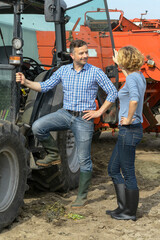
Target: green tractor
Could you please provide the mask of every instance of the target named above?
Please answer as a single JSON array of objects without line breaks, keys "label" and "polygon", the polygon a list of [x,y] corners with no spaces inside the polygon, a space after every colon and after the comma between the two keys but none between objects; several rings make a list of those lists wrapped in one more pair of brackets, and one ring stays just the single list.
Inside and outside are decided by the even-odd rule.
[{"label": "green tractor", "polygon": [[45,191],[66,191],[77,187],[79,178],[79,166],[76,154],[76,148],[73,134],[69,131],[54,132],[53,136],[56,140],[58,145],[61,157],[61,165],[58,165],[46,168],[37,166],[36,161],[45,157],[45,152],[43,148],[33,135],[31,128],[33,122],[38,118],[44,115],[57,110],[62,107],[63,95],[61,83],[52,90],[45,94],[37,93],[17,84],[15,80],[15,75],[17,71],[22,71],[28,79],[35,81],[45,81],[58,67],[71,61],[69,55],[60,53],[66,52],[65,45],[65,26],[66,20],[64,16],[65,8],[65,2],[61,1],[45,1],[45,9],[46,21],[50,21],[55,22],[55,28],[58,41],[56,46],[57,52],[54,58],[52,66],[50,66],[50,70],[46,71],[44,68],[31,58],[25,58],[22,51],[23,45],[23,37],[21,23],[21,13],[43,13],[44,5],[44,1],[26,1],[18,0],[8,1],[1,1],[0,8],[1,13],[14,13],[13,33],[12,46],[6,46],[2,31],[0,33],[3,44],[0,48],[0,230],[12,223],[17,216],[22,206],[25,192],[28,188],[28,182],[32,183],[39,189]]},{"label": "green tractor", "polygon": [[[51,134],[57,142],[61,158],[61,164],[49,167],[37,167],[36,161],[45,157],[46,153],[43,147],[40,143],[34,136],[32,132],[32,125],[35,120],[49,113],[56,111],[62,107],[63,97],[62,85],[60,84],[53,89],[46,93],[38,93],[16,83],[15,78],[17,72],[23,72],[27,79],[41,82],[47,79],[62,65],[71,63],[71,59],[69,54],[66,50],[66,37],[65,24],[70,20],[66,13],[66,3],[62,0],[4,0],[0,2],[0,14],[9,13],[13,13],[13,33],[10,45],[5,44],[6,41],[0,27],[0,39],[2,43],[0,47],[0,231],[5,227],[12,223],[17,216],[23,204],[24,194],[30,184],[42,191],[66,191],[78,187],[79,177],[79,165],[77,157],[77,150],[74,137],[71,131],[66,131],[52,132]],[[23,33],[21,19],[23,13],[44,14],[46,22],[54,22],[56,39],[55,46],[56,51],[54,51],[52,65],[43,65],[38,63],[38,61],[28,56],[23,56],[23,49],[26,39],[23,39]],[[100,90],[99,104],[105,98]],[[93,0],[83,1],[76,6],[85,4]],[[95,135],[95,137],[99,137],[100,133],[99,128]],[[28,37],[29,44],[34,44]],[[117,122],[114,118],[113,123]],[[77,7],[73,5],[71,8]],[[49,70],[45,70],[47,66]]]}]

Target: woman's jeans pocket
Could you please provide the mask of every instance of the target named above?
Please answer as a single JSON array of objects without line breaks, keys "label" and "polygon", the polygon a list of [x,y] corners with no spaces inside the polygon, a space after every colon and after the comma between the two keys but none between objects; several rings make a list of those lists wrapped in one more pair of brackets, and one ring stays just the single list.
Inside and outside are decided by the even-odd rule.
[{"label": "woman's jeans pocket", "polygon": [[141,124],[135,124],[135,126],[130,125],[122,126],[119,128],[119,133],[118,138],[119,144],[123,146],[126,145],[135,146],[139,144],[143,136],[143,129]]}]

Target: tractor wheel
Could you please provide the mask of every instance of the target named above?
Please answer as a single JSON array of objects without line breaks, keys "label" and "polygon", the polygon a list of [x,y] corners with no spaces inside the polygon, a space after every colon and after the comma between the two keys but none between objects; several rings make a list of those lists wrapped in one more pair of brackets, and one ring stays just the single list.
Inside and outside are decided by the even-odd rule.
[{"label": "tractor wheel", "polygon": [[58,144],[61,157],[61,164],[59,165],[54,166],[37,170],[32,170],[32,180],[34,180],[34,186],[38,189],[43,191],[64,192],[68,191],[68,190],[76,188],[78,186],[79,178],[79,164],[77,158],[77,150],[75,144],[73,133],[70,131],[63,131],[57,133],[57,142]]},{"label": "tractor wheel", "polygon": [[24,136],[20,133],[19,128],[15,125],[7,121],[0,120],[0,231],[5,227],[12,223],[17,216],[19,211],[23,204],[23,200],[25,192],[27,189],[27,178],[29,170],[28,166],[29,156],[28,150],[25,147],[25,140]]},{"label": "tractor wheel", "polygon": [[[76,188],[78,186],[79,178],[79,165],[77,157],[77,151],[74,137],[72,132],[68,130],[69,131],[61,131],[53,133],[54,137],[57,142],[57,145],[59,149],[61,157],[61,165],[44,168],[40,168],[32,171],[31,184],[37,188],[43,191],[65,191]],[[43,100],[43,105],[42,105],[39,113],[39,117],[43,116],[51,112],[54,112],[61,108],[63,104],[63,92],[62,85],[58,84],[55,89],[51,89],[52,93],[45,93]],[[33,95],[33,91],[30,91],[26,105],[27,106],[24,112],[22,119],[28,119],[28,124],[30,119],[34,104],[36,100],[36,95]],[[42,73],[34,80],[40,82],[44,79],[46,73]]]}]

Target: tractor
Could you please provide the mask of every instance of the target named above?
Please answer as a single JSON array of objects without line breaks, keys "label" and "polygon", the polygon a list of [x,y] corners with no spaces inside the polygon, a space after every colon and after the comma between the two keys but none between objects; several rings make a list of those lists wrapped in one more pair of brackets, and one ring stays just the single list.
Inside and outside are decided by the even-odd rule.
[{"label": "tractor", "polygon": [[[160,38],[159,30],[154,28],[146,29],[137,26],[133,21],[129,21],[121,15],[119,21],[111,21],[106,0],[103,3],[104,9],[97,9],[97,14],[105,13],[105,19],[100,18],[98,21],[93,17],[87,17],[88,11],[88,4],[91,4],[93,0],[85,1],[70,8],[75,12],[79,7],[87,10],[84,25],[81,25],[79,31],[75,30],[81,18],[78,18],[71,31],[66,31],[66,25],[70,21],[70,17],[66,14],[67,8],[65,1],[61,0],[3,0],[0,4],[0,14],[13,13],[13,32],[11,44],[5,44],[6,40],[3,35],[3,32],[0,27],[0,38],[2,43],[0,47],[0,231],[5,227],[11,224],[18,215],[20,210],[23,205],[23,201],[26,190],[31,186],[35,187],[42,191],[66,191],[78,187],[79,175],[79,166],[76,151],[76,145],[72,131],[60,131],[51,133],[56,141],[59,148],[62,164],[50,167],[37,167],[36,161],[45,157],[46,153],[40,143],[34,136],[32,132],[32,125],[35,120],[62,107],[63,97],[62,85],[60,84],[45,94],[35,92],[23,86],[16,83],[15,78],[16,72],[22,71],[28,80],[43,82],[47,79],[62,65],[71,63],[71,59],[68,50],[69,44],[72,39],[82,39],[88,43],[89,51],[89,63],[101,67],[119,90],[125,80],[117,66],[113,63],[112,58],[114,48],[118,49],[127,44],[132,44],[140,48],[145,44],[140,44],[140,37],[144,39],[149,39],[147,46],[144,52],[146,59],[142,70],[147,80],[147,89],[145,99],[144,126],[144,130],[150,132],[152,131],[159,132],[160,128],[154,116],[159,115],[160,91],[160,75],[158,62],[159,56],[155,50],[158,45]],[[24,36],[22,20],[22,14],[44,14],[46,22],[54,23],[54,31],[36,31],[37,45],[32,46],[34,50],[38,52],[39,61],[29,56],[24,55],[23,50],[26,44],[26,40]],[[117,128],[118,104],[117,100],[116,103],[100,118],[94,120],[95,128],[95,133],[93,138],[98,139],[103,130],[110,129],[114,132]],[[96,101],[97,109],[101,106],[106,97],[102,89],[99,89]],[[27,41],[31,47],[33,41],[29,37]],[[150,39],[154,40],[154,47],[151,43]],[[150,50],[152,45],[153,51]],[[148,50],[151,52],[150,56]]]},{"label": "tractor", "polygon": [[[31,128],[33,122],[40,117],[44,115],[57,110],[62,107],[63,97],[62,85],[60,84],[46,94],[37,93],[17,84],[15,80],[15,74],[19,71],[23,72],[27,78],[33,81],[44,81],[52,75],[60,65],[71,63],[70,55],[66,52],[65,31],[65,26],[67,19],[65,16],[66,2],[58,0],[56,1],[49,0],[43,1],[8,0],[0,2],[0,13],[13,13],[13,32],[12,45],[6,45],[2,31],[0,31],[0,36],[3,44],[0,48],[0,230],[11,224],[18,215],[19,211],[23,205],[24,195],[29,185],[33,185],[42,191],[66,191],[78,187],[79,175],[79,165],[76,152],[76,147],[73,135],[71,131],[63,131],[51,133],[57,142],[59,148],[62,164],[46,168],[37,166],[36,161],[45,157],[46,153],[41,145],[33,135]],[[25,45],[25,39],[23,39],[23,31],[21,21],[21,17],[22,13],[45,14],[46,21],[55,22],[56,42],[56,54],[54,55],[52,64],[48,65],[39,64],[38,62],[30,57],[23,56],[23,45]],[[50,70],[45,70],[46,66]]]}]

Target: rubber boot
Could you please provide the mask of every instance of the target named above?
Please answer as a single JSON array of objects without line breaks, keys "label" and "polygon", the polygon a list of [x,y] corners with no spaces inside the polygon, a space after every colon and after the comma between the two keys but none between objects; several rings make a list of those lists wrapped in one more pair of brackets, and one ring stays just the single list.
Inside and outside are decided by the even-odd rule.
[{"label": "rubber boot", "polygon": [[117,214],[121,212],[121,211],[125,209],[126,200],[125,191],[125,184],[114,184],[116,194],[117,198],[117,202],[118,206],[115,210],[108,210],[107,209],[106,214],[111,215],[116,213]]},{"label": "rubber boot", "polygon": [[61,161],[58,148],[57,149],[56,143],[52,136],[50,134],[49,137],[43,141],[40,141],[42,145],[47,153],[46,157],[43,159],[37,160],[36,163],[38,166],[42,166],[47,167],[52,165],[56,165],[61,163]]},{"label": "rubber boot", "polygon": [[111,215],[112,217],[113,218],[119,220],[131,220],[136,221],[136,214],[138,206],[139,198],[139,191],[138,189],[134,190],[132,190],[126,189],[126,207],[121,213],[117,214],[116,213]]},{"label": "rubber boot", "polygon": [[87,198],[88,190],[92,176],[92,172],[80,172],[79,186],[78,193],[77,197],[75,201],[71,206],[73,208],[80,208],[84,206],[87,202]]}]

